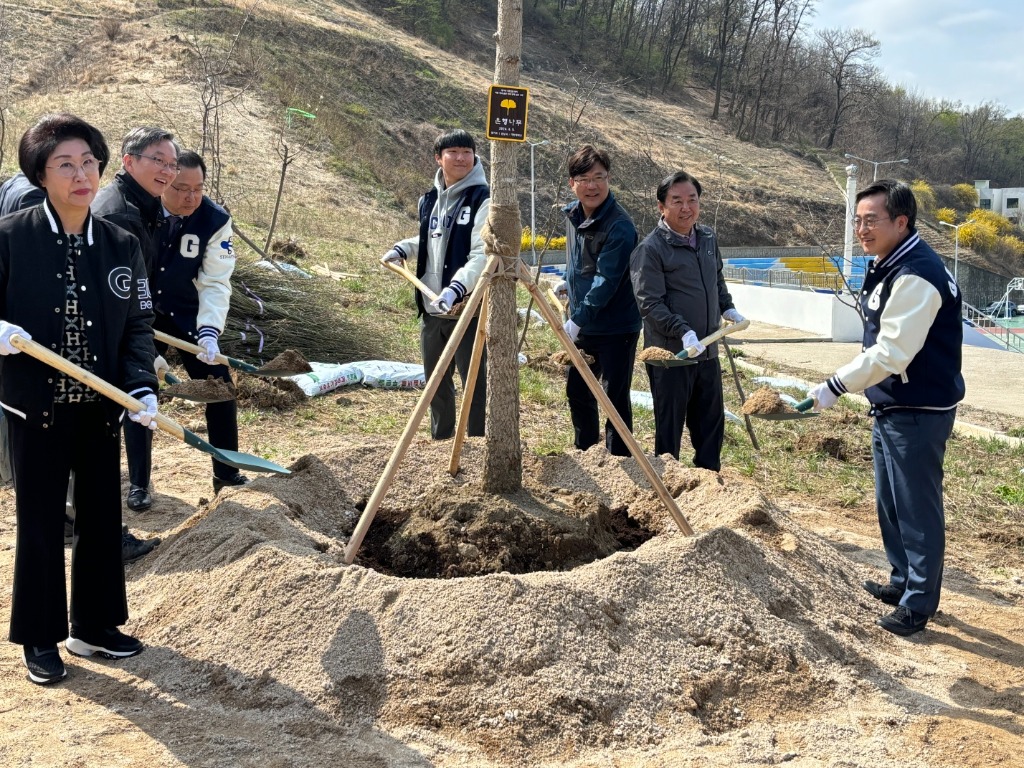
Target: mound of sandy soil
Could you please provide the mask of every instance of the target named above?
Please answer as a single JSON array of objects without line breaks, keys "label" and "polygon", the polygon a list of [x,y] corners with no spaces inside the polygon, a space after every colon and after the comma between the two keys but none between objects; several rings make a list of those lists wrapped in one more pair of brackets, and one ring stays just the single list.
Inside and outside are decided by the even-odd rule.
[{"label": "mound of sandy soil", "polygon": [[[405,534],[367,537],[359,562],[418,557],[417,572],[436,553],[440,575],[458,574],[460,553],[470,570],[495,572],[469,578],[405,578],[342,562],[343,547],[387,459],[386,446],[352,445],[298,461],[290,478],[261,478],[241,490],[228,491],[174,532],[131,580],[134,628],[151,649],[125,663],[169,699],[190,702],[275,733],[272,753],[309,738],[323,745],[343,733],[351,751],[353,734],[374,727],[442,754],[470,753],[493,765],[535,765],[614,746],[647,749],[666,741],[699,744],[795,713],[841,707],[858,687],[849,666],[872,664],[862,644],[869,615],[848,560],[768,503],[753,486],[666,461],[656,464],[698,535],[689,539],[678,533],[631,459],[612,458],[599,446],[584,454],[529,459],[527,489],[508,497],[490,497],[477,489],[478,446],[472,440],[463,457],[469,476],[440,474],[448,444],[417,443],[370,530]],[[565,541],[566,559],[549,550],[549,570],[514,574],[528,527],[545,528],[548,542]],[[617,539],[609,518],[613,508],[648,540],[632,550]],[[762,758],[771,763],[784,754],[765,744]]]}]

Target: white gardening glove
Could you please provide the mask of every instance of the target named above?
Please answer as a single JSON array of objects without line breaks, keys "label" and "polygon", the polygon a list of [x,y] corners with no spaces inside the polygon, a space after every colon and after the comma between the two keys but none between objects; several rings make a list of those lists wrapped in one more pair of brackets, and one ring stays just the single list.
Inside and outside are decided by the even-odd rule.
[{"label": "white gardening glove", "polygon": [[31,335],[18,325],[4,321],[0,321],[0,355],[18,354],[20,350],[10,344],[11,337],[16,334],[27,340],[31,340]]},{"label": "white gardening glove", "polygon": [[401,266],[405,259],[403,253],[395,248],[393,248],[383,255],[380,260],[382,264],[387,264],[389,263]]},{"label": "white gardening glove", "polygon": [[154,360],[154,371],[159,378],[162,372],[169,370],[169,365],[165,359],[161,355],[157,355]]},{"label": "white gardening glove", "polygon": [[722,315],[723,318],[731,323],[742,323],[745,319],[736,309],[732,308],[726,310]]},{"label": "white gardening glove", "polygon": [[827,409],[835,405],[839,398],[831,389],[827,382],[823,382],[812,389],[808,392],[808,396],[814,399],[814,410],[818,411]]},{"label": "white gardening glove", "polygon": [[702,344],[700,342],[695,332],[691,330],[686,332],[682,338],[682,342],[684,350],[695,349],[690,356],[696,356],[705,351],[706,347]]},{"label": "white gardening glove", "polygon": [[569,318],[564,324],[563,328],[570,340],[575,344],[579,336],[581,328]]},{"label": "white gardening glove", "polygon": [[568,295],[568,285],[566,280],[562,280],[556,284],[553,290],[555,296],[559,299],[566,299]]},{"label": "white gardening glove", "polygon": [[459,299],[458,294],[450,287],[443,290],[436,300],[431,302],[431,306],[439,312],[445,314],[449,313],[454,305]]},{"label": "white gardening glove", "polygon": [[153,430],[157,430],[157,423],[155,419],[157,412],[158,402],[156,394],[148,394],[139,398],[145,407],[137,412],[129,412],[129,419],[134,422]]},{"label": "white gardening glove", "polygon": [[196,355],[199,360],[205,363],[212,365],[216,363],[216,358],[220,353],[218,341],[215,337],[209,336],[205,336],[198,339],[198,345],[204,349]]}]

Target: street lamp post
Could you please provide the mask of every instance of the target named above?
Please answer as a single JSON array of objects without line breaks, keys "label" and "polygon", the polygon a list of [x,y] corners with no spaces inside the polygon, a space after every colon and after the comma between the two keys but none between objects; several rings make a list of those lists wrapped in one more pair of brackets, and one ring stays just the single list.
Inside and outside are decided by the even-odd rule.
[{"label": "street lamp post", "polygon": [[959,231],[961,227],[974,222],[974,219],[971,219],[956,225],[941,221],[940,224],[955,229],[955,235],[954,266],[954,282],[958,282],[958,255]]},{"label": "street lamp post", "polygon": [[878,167],[882,165],[893,164],[909,164],[909,159],[904,159],[884,161],[875,161],[869,160],[850,154],[844,154],[844,157],[848,159],[858,160],[862,162],[872,164],[873,166],[873,182],[877,181],[878,171]]},{"label": "street lamp post", "polygon": [[535,155],[534,151],[535,147],[549,144],[550,140],[543,140],[538,142],[529,142],[530,148],[531,182],[530,190],[531,200],[531,218],[530,222],[531,244],[532,265],[537,266],[538,262],[536,250],[535,211],[535,183],[534,160]]}]

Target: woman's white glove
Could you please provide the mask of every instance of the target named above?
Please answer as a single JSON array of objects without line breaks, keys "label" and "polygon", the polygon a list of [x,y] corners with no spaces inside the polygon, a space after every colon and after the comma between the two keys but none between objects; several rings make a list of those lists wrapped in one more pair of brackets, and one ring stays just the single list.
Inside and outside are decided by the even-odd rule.
[{"label": "woman's white glove", "polygon": [[134,422],[153,430],[157,430],[157,422],[154,418],[157,416],[158,400],[156,394],[148,394],[138,399],[143,403],[144,408],[135,413],[129,412],[129,419]]},{"label": "woman's white glove", "polygon": [[809,390],[808,395],[814,399],[814,410],[819,411],[827,409],[835,405],[839,398],[832,390],[826,381]]},{"label": "woman's white glove", "polygon": [[31,335],[18,325],[4,321],[0,321],[0,355],[18,354],[20,350],[10,344],[11,337],[16,334],[27,340],[31,340]]},{"label": "woman's white glove", "polygon": [[154,373],[160,378],[163,371],[169,371],[169,365],[165,359],[161,355],[157,355],[154,360]]},{"label": "woman's white glove", "polygon": [[203,336],[198,339],[198,346],[202,347],[203,351],[197,354],[197,358],[203,362],[212,365],[216,363],[216,358],[220,353],[218,341],[215,337],[209,336]]}]

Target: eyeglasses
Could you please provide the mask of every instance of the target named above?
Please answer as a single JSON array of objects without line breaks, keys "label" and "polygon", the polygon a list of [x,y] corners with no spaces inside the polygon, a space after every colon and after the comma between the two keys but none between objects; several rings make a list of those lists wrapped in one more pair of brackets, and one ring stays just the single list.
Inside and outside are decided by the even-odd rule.
[{"label": "eyeglasses", "polygon": [[575,182],[582,185],[591,186],[600,186],[608,182],[609,174],[597,174],[592,177],[581,177],[583,176],[574,177]]},{"label": "eyeglasses", "polygon": [[200,196],[204,193],[205,185],[201,185],[197,187],[184,187],[178,186],[171,184],[170,188],[179,194],[185,196]]},{"label": "eyeglasses", "polygon": [[62,162],[54,166],[46,166],[47,169],[53,170],[59,175],[66,178],[74,178],[80,170],[86,176],[99,173],[99,161],[95,158],[86,158],[81,165],[77,165],[69,161]]},{"label": "eyeglasses", "polygon": [[879,217],[875,216],[859,217],[860,216],[852,218],[851,222],[854,230],[858,230],[862,228],[870,230],[876,227],[879,222],[891,220],[891,217]]},{"label": "eyeglasses", "polygon": [[150,156],[139,153],[129,153],[135,156],[149,160],[160,167],[163,170],[176,174],[178,173],[180,169],[176,162],[177,161],[166,162],[159,158],[154,156]]}]

